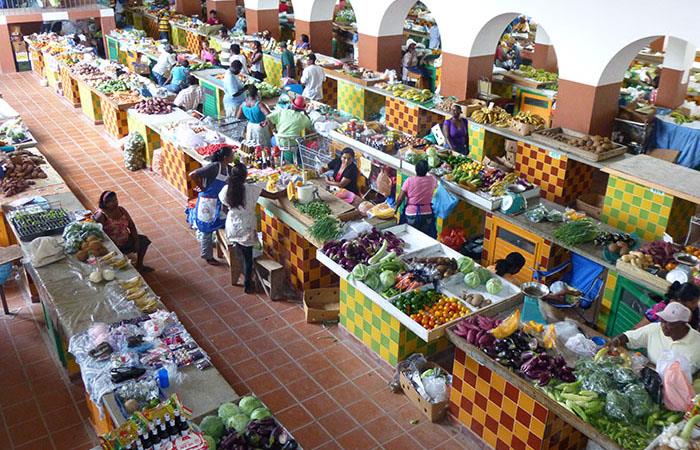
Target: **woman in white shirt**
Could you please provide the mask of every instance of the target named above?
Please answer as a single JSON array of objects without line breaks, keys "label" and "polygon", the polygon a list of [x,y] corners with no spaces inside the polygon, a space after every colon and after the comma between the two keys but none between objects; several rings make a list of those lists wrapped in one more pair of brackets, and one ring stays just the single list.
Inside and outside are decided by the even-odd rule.
[{"label": "woman in white shirt", "polygon": [[170,45],[163,46],[156,62],[151,71],[158,86],[163,86],[167,80],[171,69],[176,63],[176,57],[172,48]]},{"label": "woman in white shirt", "polygon": [[280,199],[286,195],[285,190],[273,193],[267,191],[260,186],[250,183],[246,183],[247,171],[245,164],[239,162],[232,167],[228,183],[219,193],[219,198],[223,205],[228,209],[225,226],[226,236],[230,243],[235,244],[242,264],[244,276],[244,287],[245,293],[253,293],[253,261],[252,252],[253,248],[258,242],[257,236],[256,207],[259,196],[270,199]]}]

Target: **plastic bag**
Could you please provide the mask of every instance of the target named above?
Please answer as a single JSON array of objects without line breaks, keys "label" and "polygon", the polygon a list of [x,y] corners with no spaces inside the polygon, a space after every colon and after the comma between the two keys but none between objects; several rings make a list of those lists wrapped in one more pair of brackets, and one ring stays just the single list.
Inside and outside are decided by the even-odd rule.
[{"label": "plastic bag", "polygon": [[563,342],[566,343],[569,339],[579,333],[578,326],[573,320],[568,319],[563,321],[557,322],[553,325],[556,332],[556,336]]},{"label": "plastic bag", "polygon": [[445,188],[443,183],[440,182],[433,197],[432,204],[432,208],[436,218],[446,219],[455,208],[459,200]]},{"label": "plastic bag", "polygon": [[614,390],[607,393],[605,411],[610,417],[621,420],[629,421],[631,415],[630,412],[630,400],[626,395],[620,392]]},{"label": "plastic bag", "polygon": [[146,167],[145,154],[145,143],[143,138],[138,132],[131,132],[124,138],[123,147],[123,155],[125,166],[129,171],[136,171]]},{"label": "plastic bag", "polygon": [[685,357],[681,355],[677,355],[673,350],[666,350],[662,352],[657,360],[656,369],[663,380],[665,372],[674,362],[678,361],[681,368],[689,380],[692,380],[692,373],[689,362]]},{"label": "plastic bag", "polygon": [[683,367],[680,360],[676,360],[665,369],[663,377],[663,397],[666,408],[673,411],[686,411],[691,404],[694,396],[694,390],[689,378],[686,374],[686,368]]},{"label": "plastic bag", "polygon": [[421,353],[411,354],[406,360],[404,360],[398,363],[392,379],[389,384],[389,385],[393,392],[401,392],[400,379],[400,373],[409,371],[418,371],[428,362]]},{"label": "plastic bag", "polygon": [[428,400],[432,403],[439,403],[447,400],[449,389],[448,379],[443,372],[443,374],[433,375],[425,377],[420,377]]},{"label": "plastic bag", "polygon": [[651,397],[654,402],[658,404],[663,400],[663,383],[658,373],[654,370],[648,367],[641,368],[640,377],[642,382],[646,390]]},{"label": "plastic bag", "polygon": [[376,190],[385,197],[390,197],[392,190],[392,186],[393,184],[391,178],[387,172],[387,168],[383,168],[377,177],[376,182]]},{"label": "plastic bag", "polygon": [[638,418],[647,417],[651,414],[654,406],[650,397],[643,385],[639,384],[630,384],[624,389],[624,394],[628,399],[631,407],[630,412],[633,416]]},{"label": "plastic bag", "polygon": [[454,228],[444,229],[440,236],[440,242],[449,247],[455,250],[459,250],[463,246],[466,241],[463,230]]},{"label": "plastic bag", "polygon": [[595,355],[597,349],[597,345],[591,340],[581,333],[576,334],[565,341],[565,347],[571,351],[575,354],[579,356],[584,356],[591,357]]}]

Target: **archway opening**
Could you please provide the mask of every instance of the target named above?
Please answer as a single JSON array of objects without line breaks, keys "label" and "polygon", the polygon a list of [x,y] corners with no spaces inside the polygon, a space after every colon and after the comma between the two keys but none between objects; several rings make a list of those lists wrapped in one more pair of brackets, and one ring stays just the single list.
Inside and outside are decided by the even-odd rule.
[{"label": "archway opening", "polygon": [[441,38],[438,26],[428,7],[421,1],[417,1],[408,11],[404,20],[403,27],[402,65],[400,75],[404,83],[423,89],[435,90],[439,83],[439,79],[441,63]]},{"label": "archway opening", "polygon": [[333,31],[332,56],[342,61],[355,62],[358,60],[358,51],[357,40],[358,40],[356,15],[350,0],[336,0],[333,23]]}]

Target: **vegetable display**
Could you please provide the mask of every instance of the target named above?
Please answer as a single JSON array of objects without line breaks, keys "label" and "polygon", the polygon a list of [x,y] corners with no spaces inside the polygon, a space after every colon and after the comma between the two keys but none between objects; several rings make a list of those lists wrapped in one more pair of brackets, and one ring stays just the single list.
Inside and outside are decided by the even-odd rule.
[{"label": "vegetable display", "polygon": [[340,265],[346,270],[351,270],[358,264],[366,264],[370,258],[374,256],[382,245],[386,242],[388,252],[392,252],[399,256],[403,253],[402,249],[404,242],[394,234],[390,232],[380,231],[375,228],[369,232],[363,233],[353,240],[327,241],[322,248],[322,252],[332,260]]},{"label": "vegetable display", "polygon": [[317,219],[308,230],[311,237],[320,242],[324,242],[338,238],[341,230],[340,223],[336,218],[329,215],[327,215]]},{"label": "vegetable display", "polygon": [[304,204],[295,201],[294,206],[301,212],[309,216],[314,219],[317,219],[331,214],[331,209],[326,203],[321,200],[315,200],[305,204]]},{"label": "vegetable display", "polygon": [[429,330],[442,325],[469,314],[469,310],[462,304],[457,299],[448,297],[432,289],[427,290],[407,292],[393,299],[391,303],[425,329]]},{"label": "vegetable display", "polygon": [[133,108],[138,112],[142,114],[152,115],[167,114],[172,113],[173,109],[172,105],[164,99],[158,98],[149,98],[140,102]]},{"label": "vegetable display", "polygon": [[573,246],[593,241],[599,235],[599,229],[596,223],[590,219],[581,219],[564,223],[555,229],[553,234],[556,238],[566,245]]},{"label": "vegetable display", "polygon": [[123,91],[130,91],[131,87],[124,80],[118,79],[112,79],[103,81],[96,86],[96,89],[101,92],[107,94]]},{"label": "vegetable display", "polygon": [[15,151],[5,154],[0,162],[5,168],[5,174],[0,183],[0,191],[4,195],[9,197],[24,191],[34,184],[33,179],[43,179],[48,178],[46,174],[39,166],[46,163],[43,157],[32,153],[26,150],[15,150]]}]

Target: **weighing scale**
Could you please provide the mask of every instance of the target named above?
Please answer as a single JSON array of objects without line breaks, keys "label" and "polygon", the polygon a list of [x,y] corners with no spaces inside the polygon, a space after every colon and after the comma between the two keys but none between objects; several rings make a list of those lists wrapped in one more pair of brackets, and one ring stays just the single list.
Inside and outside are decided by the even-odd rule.
[{"label": "weighing scale", "polygon": [[517,214],[527,209],[527,201],[522,194],[523,193],[510,191],[503,196],[500,209],[504,214],[513,215]]},{"label": "weighing scale", "polygon": [[535,282],[529,282],[521,285],[521,290],[524,295],[524,302],[521,317],[521,322],[525,323],[531,321],[546,325],[548,323],[545,318],[541,310],[540,305],[541,300],[549,294],[549,288],[543,284]]}]

